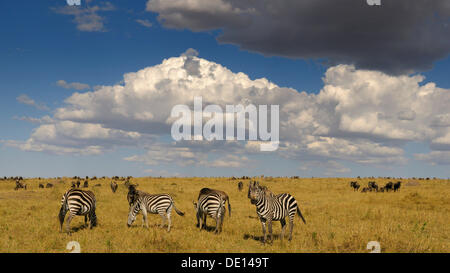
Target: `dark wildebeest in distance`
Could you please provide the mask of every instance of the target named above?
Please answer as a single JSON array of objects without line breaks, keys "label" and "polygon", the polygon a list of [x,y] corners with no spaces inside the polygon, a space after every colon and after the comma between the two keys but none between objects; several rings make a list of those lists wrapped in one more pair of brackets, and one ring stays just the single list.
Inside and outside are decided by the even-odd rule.
[{"label": "dark wildebeest in distance", "polygon": [[355,182],[357,181],[352,181],[351,180],[350,185],[353,189],[354,191],[358,191],[360,187],[359,183]]},{"label": "dark wildebeest in distance", "polygon": [[76,182],[76,187],[79,188],[81,183],[79,180]]},{"label": "dark wildebeest in distance", "polygon": [[85,180],[85,181],[83,185],[84,188],[87,188],[89,185],[88,180]]},{"label": "dark wildebeest in distance", "polygon": [[39,184],[39,188],[44,188],[44,185],[40,183]]},{"label": "dark wildebeest in distance", "polygon": [[49,183],[47,183],[46,186],[46,188],[52,188],[53,186],[53,184]]},{"label": "dark wildebeest in distance", "polygon": [[26,190],[27,190],[27,184],[23,183],[21,183],[19,179],[17,181],[16,179],[16,183],[15,181],[16,185],[15,190],[19,190],[17,189],[22,188]]},{"label": "dark wildebeest in distance", "polygon": [[118,187],[118,185],[115,181],[111,181],[110,184],[111,189],[113,193],[115,193]]},{"label": "dark wildebeest in distance", "polygon": [[372,190],[378,191],[378,186],[375,181],[370,181],[368,184],[368,189],[369,187],[370,191],[374,191]]},{"label": "dark wildebeest in distance", "polygon": [[371,191],[371,189],[367,187],[363,187],[365,188],[362,188],[361,193],[365,193],[369,191]]},{"label": "dark wildebeest in distance", "polygon": [[401,185],[401,181],[397,181],[393,186],[394,192],[398,191],[400,189]]},{"label": "dark wildebeest in distance", "polygon": [[141,195],[145,194],[145,192],[136,189],[137,187],[137,185],[131,184],[128,187],[127,200],[129,204],[130,208],[132,206],[139,197]]},{"label": "dark wildebeest in distance", "polygon": [[385,186],[385,188],[384,186],[386,192],[390,192],[388,191],[393,190],[393,186],[394,186],[393,182],[389,181]]},{"label": "dark wildebeest in distance", "polygon": [[241,180],[238,184],[238,190],[241,191],[242,191],[243,187],[243,183]]}]

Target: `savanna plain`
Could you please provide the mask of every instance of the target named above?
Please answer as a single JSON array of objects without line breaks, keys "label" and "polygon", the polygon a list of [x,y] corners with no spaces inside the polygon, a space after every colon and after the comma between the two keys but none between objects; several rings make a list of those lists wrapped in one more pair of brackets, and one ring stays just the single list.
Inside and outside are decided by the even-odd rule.
[{"label": "savanna plain", "polygon": [[[84,217],[78,216],[71,223],[72,235],[60,232],[57,216],[61,205],[61,197],[71,186],[72,178],[48,179],[24,179],[28,189],[13,190],[16,183],[12,180],[0,181],[0,252],[44,252],[59,253],[70,252],[66,248],[67,242],[78,241],[82,252],[157,252],[211,252],[228,253],[255,252],[260,253],[291,252],[368,252],[367,245],[370,241],[379,241],[382,252],[450,252],[450,181],[438,179],[402,179],[402,186],[399,192],[366,192],[354,191],[349,185],[349,181],[356,181],[364,187],[372,180],[381,186],[392,180],[381,178],[376,179],[338,178],[255,178],[275,194],[290,193],[295,197],[306,220],[305,225],[296,214],[292,241],[280,240],[281,226],[278,221],[273,224],[274,239],[272,243],[263,245],[261,241],[262,231],[255,207],[246,196],[250,180],[223,178],[159,178],[143,177],[131,179],[131,183],[138,184],[138,189],[150,193],[169,193],[173,198],[178,209],[184,212],[185,216],[179,216],[172,209],[172,230],[168,233],[165,228],[160,228],[161,219],[159,215],[149,214],[149,229],[143,228],[141,214],[131,227],[126,227],[129,208],[126,196],[128,191],[123,181],[119,181],[118,191],[112,193],[109,178],[90,181],[88,189],[96,195],[98,226],[91,229],[84,227]],[[225,191],[229,195],[231,206],[231,218],[227,209],[222,232],[218,235],[213,232],[214,220],[208,217],[207,224],[210,228],[200,231],[196,226],[196,218],[193,204],[203,186]],[[39,188],[39,184],[53,183],[53,188]],[[244,182],[243,191],[238,190],[238,181]]]}]

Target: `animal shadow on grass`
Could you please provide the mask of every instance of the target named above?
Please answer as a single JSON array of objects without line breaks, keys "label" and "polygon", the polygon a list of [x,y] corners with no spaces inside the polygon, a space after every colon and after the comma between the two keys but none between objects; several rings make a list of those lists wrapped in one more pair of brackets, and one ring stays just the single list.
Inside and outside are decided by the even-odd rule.
[{"label": "animal shadow on grass", "polygon": [[86,224],[81,224],[78,226],[71,227],[70,232],[71,233],[77,232],[85,229],[89,228],[89,224],[85,225]]},{"label": "animal shadow on grass", "polygon": [[[215,226],[210,226],[204,225],[202,229],[202,230],[206,230],[208,232],[214,232],[216,228]],[[199,228],[199,226],[197,223],[196,228]]]},{"label": "animal shadow on grass", "polygon": [[[245,240],[252,239],[259,242],[263,243],[264,236],[256,236],[248,234],[244,234],[243,239]],[[267,236],[267,239],[269,243],[274,240],[278,240],[282,237],[281,236],[276,234],[272,234],[272,239],[269,239],[269,236]]]}]

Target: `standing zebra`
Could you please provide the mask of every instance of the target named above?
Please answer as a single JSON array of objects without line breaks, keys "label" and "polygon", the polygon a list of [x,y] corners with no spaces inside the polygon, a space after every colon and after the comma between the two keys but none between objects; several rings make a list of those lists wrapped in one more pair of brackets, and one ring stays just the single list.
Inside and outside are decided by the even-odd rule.
[{"label": "standing zebra", "polygon": [[146,228],[148,228],[147,213],[158,214],[162,217],[162,224],[160,225],[161,229],[167,219],[168,227],[167,231],[170,232],[171,226],[171,211],[173,207],[178,215],[182,216],[185,214],[177,209],[171,196],[167,194],[150,194],[140,191],[139,190],[139,194],[135,194],[137,198],[132,198],[134,199],[131,205],[129,213],[127,225],[130,227],[136,219],[137,214],[142,210],[143,218],[143,224],[145,223]]},{"label": "standing zebra", "polygon": [[266,187],[261,187],[258,182],[254,181],[249,184],[248,198],[250,199],[252,204],[256,205],[256,210],[261,222],[264,236],[264,239],[263,243],[265,243],[267,238],[266,233],[266,221],[267,223],[268,229],[271,240],[272,240],[272,221],[280,221],[282,227],[281,240],[283,239],[286,225],[285,217],[289,216],[289,228],[290,232],[289,237],[289,242],[292,238],[293,224],[295,213],[297,213],[301,217],[302,221],[306,224],[304,217],[303,217],[295,199],[292,195],[285,193],[275,195],[269,191]]},{"label": "standing zebra", "polygon": [[220,233],[222,230],[223,221],[225,213],[225,200],[219,193],[215,192],[209,192],[211,193],[200,195],[197,203],[193,202],[196,213],[197,220],[200,230],[207,227],[206,224],[207,216],[209,216],[216,220],[216,224],[215,233]]},{"label": "standing zebra", "polygon": [[96,207],[96,202],[95,195],[90,191],[84,191],[80,189],[69,189],[63,196],[61,202],[61,208],[59,213],[60,227],[61,232],[64,220],[66,213],[69,212],[69,216],[67,220],[67,231],[70,235],[70,223],[73,217],[77,215],[85,217],[85,226],[89,217],[90,223],[90,229],[97,225],[97,219],[95,211]]}]

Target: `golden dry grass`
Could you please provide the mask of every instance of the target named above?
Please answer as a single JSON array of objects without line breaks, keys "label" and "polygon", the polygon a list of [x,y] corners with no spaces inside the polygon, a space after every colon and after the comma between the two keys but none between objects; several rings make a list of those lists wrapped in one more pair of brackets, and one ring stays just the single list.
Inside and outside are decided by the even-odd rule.
[{"label": "golden dry grass", "polygon": [[[130,229],[126,226],[128,207],[126,199],[126,189],[120,181],[118,190],[114,195],[109,186],[109,180],[90,181],[90,188],[96,195],[99,226],[91,230],[82,228],[84,217],[76,217],[72,222],[73,236],[59,232],[58,214],[61,196],[70,186],[71,179],[64,178],[62,183],[52,179],[47,180],[27,179],[28,190],[14,191],[14,181],[0,181],[0,252],[69,252],[65,248],[68,241],[79,241],[82,252],[359,252],[367,252],[366,247],[369,241],[379,241],[383,252],[450,252],[450,182],[446,180],[403,180],[401,191],[396,193],[367,193],[353,192],[349,185],[350,178],[310,178],[298,179],[278,178],[259,180],[261,184],[267,185],[273,193],[289,192],[298,200],[301,210],[307,221],[305,226],[296,215],[292,242],[276,240],[271,244],[262,245],[258,239],[262,234],[260,222],[256,217],[255,207],[247,198],[248,180],[244,180],[244,191],[238,192],[237,181],[226,178],[136,178],[131,181],[139,184],[139,189],[152,193],[170,193],[174,199],[177,207],[187,214],[182,217],[172,211],[173,226],[170,233],[158,227],[162,219],[157,215],[149,215],[149,229],[141,228],[141,215]],[[193,202],[202,186],[224,190],[229,194],[232,207],[232,217],[226,216],[222,234],[216,235],[212,232],[197,230]],[[49,189],[38,189],[38,182],[43,183],[51,182],[56,186]],[[281,229],[279,222],[274,222],[274,236],[280,235]],[[383,185],[389,180],[375,179],[379,185]],[[366,185],[369,180],[360,179],[360,184]],[[213,220],[209,218],[208,225],[213,227]],[[102,187],[91,187],[100,182]]]}]

